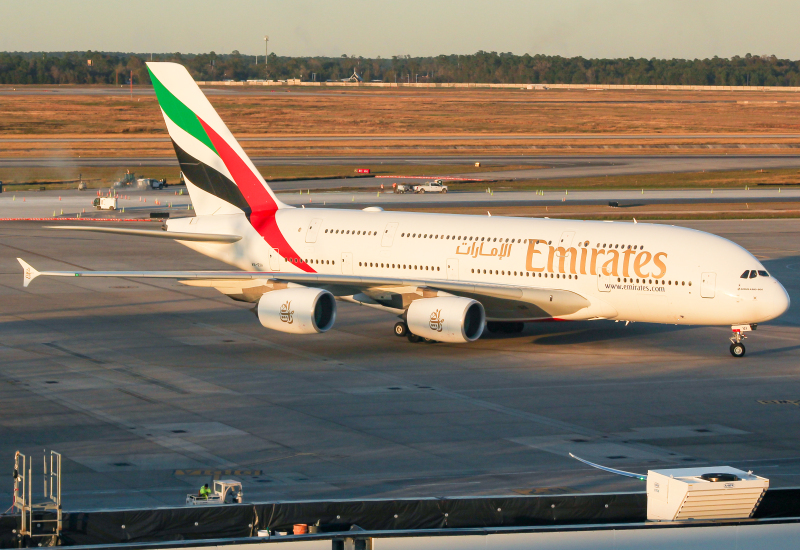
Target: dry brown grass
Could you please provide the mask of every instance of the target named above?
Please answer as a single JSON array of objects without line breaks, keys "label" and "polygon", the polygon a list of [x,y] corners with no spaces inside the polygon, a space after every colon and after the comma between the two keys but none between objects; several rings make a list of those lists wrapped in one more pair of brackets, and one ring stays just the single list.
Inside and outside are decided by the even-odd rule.
[{"label": "dry brown grass", "polygon": [[[45,183],[50,189],[76,188],[79,177],[91,188],[107,187],[120,179],[126,173],[126,167],[85,167],[66,166],[60,167],[25,168],[0,168],[0,181],[12,185],[15,189],[36,188]],[[506,166],[479,167],[460,165],[380,165],[372,167],[372,175],[393,175],[401,173],[407,176],[425,176],[434,177],[457,173],[474,173],[478,175],[482,172],[493,170],[535,169],[540,167],[527,165],[523,166],[514,165]],[[267,181],[330,178],[347,178],[355,176],[353,166],[335,166],[311,165],[309,166],[260,166],[259,170]],[[139,177],[166,179],[171,184],[179,183],[179,167],[131,166],[131,170]],[[388,183],[383,179],[372,179],[376,188],[380,188],[381,183]],[[345,179],[343,185],[355,180]],[[30,184],[26,188],[17,184]]]},{"label": "dry brown grass", "polygon": [[[784,92],[691,92],[464,90],[301,90],[303,95],[286,94],[280,91],[246,92],[228,88],[226,95],[211,95],[209,99],[236,135],[318,135],[341,134],[354,135],[463,134],[655,133],[800,133],[800,94]],[[0,134],[163,134],[165,130],[154,96],[135,97],[70,95],[70,87],[63,87],[57,96],[3,96],[0,100]]]},{"label": "dry brown grass", "polygon": [[[547,189],[570,190],[639,189],[655,189],[678,188],[694,189],[698,188],[707,189],[727,188],[796,186],[800,185],[800,169],[774,169],[772,170],[750,170],[649,174],[557,179],[520,180],[495,182],[488,185],[493,191],[529,191]],[[485,183],[456,184],[459,190],[483,191],[488,187]]]}]

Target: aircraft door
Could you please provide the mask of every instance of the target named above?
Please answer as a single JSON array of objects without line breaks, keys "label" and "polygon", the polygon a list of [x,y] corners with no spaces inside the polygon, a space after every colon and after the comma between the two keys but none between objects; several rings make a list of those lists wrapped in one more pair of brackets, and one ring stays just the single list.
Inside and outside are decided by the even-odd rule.
[{"label": "aircraft door", "polygon": [[279,249],[275,248],[270,251],[269,258],[270,271],[280,271],[280,261],[281,257],[279,253]]},{"label": "aircraft door", "polygon": [[394,236],[399,223],[388,223],[385,229],[382,239],[381,246],[384,247],[388,247],[392,246]]},{"label": "aircraft door", "polygon": [[611,290],[610,284],[612,280],[611,276],[604,275],[602,272],[598,274],[597,284],[599,292],[610,292]]},{"label": "aircraft door", "polygon": [[352,253],[342,253],[341,258],[341,266],[342,274],[353,274],[353,266]]},{"label": "aircraft door", "polygon": [[458,265],[458,259],[447,259],[447,280],[459,280]]},{"label": "aircraft door", "polygon": [[566,248],[570,247],[572,242],[575,235],[575,231],[568,231],[562,233],[559,246]]},{"label": "aircraft door", "polygon": [[712,272],[701,273],[701,298],[714,298],[715,294],[715,284],[716,274]]},{"label": "aircraft door", "polygon": [[307,230],[305,241],[307,243],[315,243],[316,241],[318,232],[321,225],[322,219],[312,219]]}]

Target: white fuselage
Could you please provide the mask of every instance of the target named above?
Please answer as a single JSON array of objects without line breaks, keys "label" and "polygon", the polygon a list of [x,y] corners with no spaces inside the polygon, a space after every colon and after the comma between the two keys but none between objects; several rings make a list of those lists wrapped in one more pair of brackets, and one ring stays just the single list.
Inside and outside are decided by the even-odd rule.
[{"label": "white fuselage", "polygon": [[[731,325],[757,323],[775,318],[788,308],[789,296],[776,278],[762,275],[752,278],[740,278],[745,270],[767,271],[751,253],[729,240],[704,232],[667,225],[374,211],[288,208],[276,212],[277,226],[297,255],[318,273],[406,279],[451,280],[570,291],[589,299],[591,305],[560,320],[607,319],[676,324]],[[169,230],[242,235],[242,240],[232,244],[182,243],[197,251],[247,271],[303,273],[293,260],[283,258],[256,232],[242,213],[169,220]],[[488,320],[535,320],[522,311],[502,310],[487,308]]]}]

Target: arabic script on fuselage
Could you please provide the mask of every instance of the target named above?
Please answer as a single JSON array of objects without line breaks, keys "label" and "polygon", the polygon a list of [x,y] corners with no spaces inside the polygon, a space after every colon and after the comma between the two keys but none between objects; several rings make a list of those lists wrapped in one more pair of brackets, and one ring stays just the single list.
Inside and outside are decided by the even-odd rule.
[{"label": "arabic script on fuselage", "polygon": [[[619,277],[662,278],[667,274],[666,260],[668,256],[666,252],[658,252],[654,253],[629,247],[625,249],[577,247],[555,247],[540,239],[529,239],[525,267],[527,271],[581,275],[602,275]],[[494,257],[500,260],[510,257],[513,244],[503,243],[500,248],[484,242],[463,242],[456,248],[456,254],[474,257]],[[488,244],[491,248],[483,249]]]}]

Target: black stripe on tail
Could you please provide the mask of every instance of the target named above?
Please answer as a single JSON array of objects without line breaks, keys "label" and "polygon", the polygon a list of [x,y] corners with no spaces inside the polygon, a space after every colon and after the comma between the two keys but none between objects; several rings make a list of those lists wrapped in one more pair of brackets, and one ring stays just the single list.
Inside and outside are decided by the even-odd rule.
[{"label": "black stripe on tail", "polygon": [[190,155],[177,145],[173,139],[173,144],[182,172],[189,181],[201,189],[243,210],[249,219],[251,209],[244,196],[234,182],[218,171]]}]

